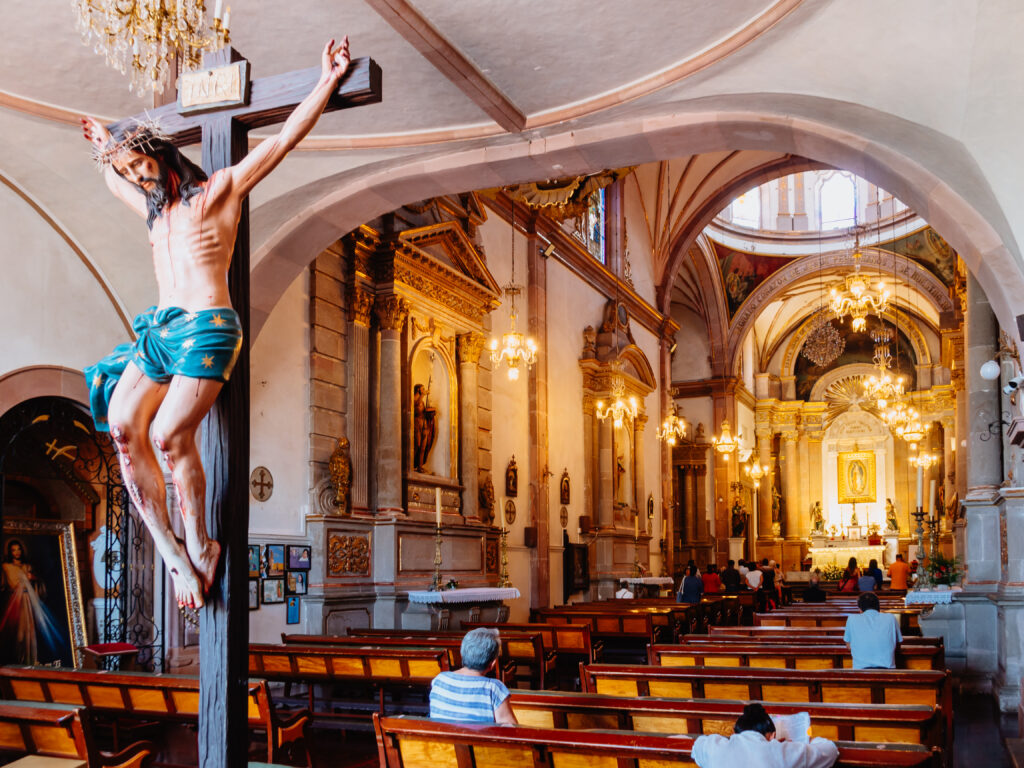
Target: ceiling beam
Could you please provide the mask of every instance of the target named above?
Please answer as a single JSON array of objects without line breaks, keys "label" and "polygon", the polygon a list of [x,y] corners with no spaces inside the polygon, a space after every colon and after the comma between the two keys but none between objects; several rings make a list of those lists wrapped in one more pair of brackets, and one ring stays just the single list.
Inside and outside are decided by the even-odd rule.
[{"label": "ceiling beam", "polygon": [[526,124],[526,117],[504,93],[499,89],[452,43],[424,16],[408,0],[367,0],[368,5],[376,11],[384,20],[490,117],[509,132],[521,132]]}]

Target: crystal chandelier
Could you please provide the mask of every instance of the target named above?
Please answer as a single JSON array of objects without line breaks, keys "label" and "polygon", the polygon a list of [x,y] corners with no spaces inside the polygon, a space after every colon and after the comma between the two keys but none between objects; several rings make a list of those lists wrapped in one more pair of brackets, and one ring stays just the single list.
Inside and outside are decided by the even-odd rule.
[{"label": "crystal chandelier", "polygon": [[927,435],[930,429],[931,425],[922,422],[918,413],[915,409],[910,409],[908,420],[905,424],[896,427],[893,431],[896,436],[910,444],[911,449],[916,448],[917,444]]},{"label": "crystal chandelier", "polygon": [[878,374],[868,377],[864,383],[864,393],[867,398],[877,401],[877,406],[879,410],[884,412],[890,402],[898,400],[904,393],[904,380],[903,376],[893,374],[891,370],[892,356],[889,349],[889,343],[893,335],[892,330],[886,327],[872,330],[871,336],[875,343],[873,363],[878,370]]},{"label": "crystal chandelier", "polygon": [[902,401],[897,401],[886,410],[881,413],[881,417],[891,431],[898,436],[900,431],[904,430],[909,423],[919,419],[918,411]]},{"label": "crystal chandelier", "polygon": [[656,433],[656,438],[666,442],[671,446],[675,446],[679,440],[685,437],[686,431],[685,422],[681,419],[678,416],[675,404],[673,403],[671,412],[663,422],[660,429]]},{"label": "crystal chandelier", "polygon": [[860,271],[860,262],[861,256],[858,232],[853,255],[854,271],[845,278],[842,286],[831,288],[829,308],[840,322],[846,315],[851,315],[851,329],[858,332],[865,329],[867,314],[882,314],[888,306],[889,293],[880,279],[877,288],[873,289],[869,277]]},{"label": "crystal chandelier", "polygon": [[826,367],[841,355],[845,349],[846,340],[832,324],[831,320],[824,311],[820,311],[817,317],[812,321],[813,326],[808,335],[801,351],[801,355],[819,367]]},{"label": "crystal chandelier", "polygon": [[515,206],[512,202],[512,238],[511,251],[512,271],[510,283],[503,287],[503,293],[510,299],[510,321],[509,330],[502,334],[500,342],[496,336],[490,340],[489,345],[492,362],[497,366],[504,361],[507,365],[508,378],[512,381],[518,380],[520,365],[525,365],[528,371],[536,361],[538,347],[534,340],[517,331],[516,326],[517,315],[516,308],[516,298],[521,292],[521,287],[515,284]]},{"label": "crystal chandelier", "polygon": [[96,53],[104,55],[108,65],[131,77],[130,90],[141,97],[148,91],[162,93],[169,73],[176,58],[184,70],[194,70],[200,67],[203,52],[216,50],[229,42],[228,28],[230,9],[221,17],[221,0],[217,0],[212,25],[206,26],[204,0],[71,0],[77,15],[77,24],[85,44],[92,44]]},{"label": "crystal chandelier", "polygon": [[908,461],[912,465],[920,468],[926,471],[932,466],[938,463],[939,459],[939,455],[922,452],[919,452],[916,456],[910,457]]},{"label": "crystal chandelier", "polygon": [[602,421],[611,417],[615,428],[621,427],[626,419],[635,419],[638,413],[638,405],[636,397],[632,396],[626,397],[625,383],[621,374],[621,362],[617,360],[612,363],[612,367],[616,371],[611,390],[612,402],[606,406],[603,401],[598,401],[596,405],[596,417]]},{"label": "crystal chandelier", "polygon": [[745,469],[745,473],[752,479],[755,490],[759,489],[760,480],[766,473],[766,471],[755,458]]},{"label": "crystal chandelier", "polygon": [[732,436],[729,420],[724,419],[721,425],[720,435],[711,441],[715,450],[724,455],[730,454],[736,451],[739,446],[739,434],[735,437]]}]

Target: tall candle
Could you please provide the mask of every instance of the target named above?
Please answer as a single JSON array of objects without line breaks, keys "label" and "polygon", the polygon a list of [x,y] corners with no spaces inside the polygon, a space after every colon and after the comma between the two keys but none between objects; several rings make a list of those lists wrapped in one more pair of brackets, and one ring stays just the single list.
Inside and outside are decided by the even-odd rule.
[{"label": "tall candle", "polygon": [[222,0],[216,0],[214,14],[214,18],[221,19]]},{"label": "tall candle", "polygon": [[934,519],[936,514],[935,506],[936,486],[936,480],[931,478],[929,489],[929,499],[930,515],[931,519]]},{"label": "tall candle", "polygon": [[916,509],[923,509],[922,503],[923,485],[923,467],[918,463],[917,472],[916,497]]},{"label": "tall candle", "polygon": [[436,525],[440,528],[442,518],[441,497],[440,488],[436,486],[435,491],[435,499],[436,521]]},{"label": "tall candle", "polygon": [[634,516],[634,537],[638,537],[638,526],[639,516],[638,514]]}]

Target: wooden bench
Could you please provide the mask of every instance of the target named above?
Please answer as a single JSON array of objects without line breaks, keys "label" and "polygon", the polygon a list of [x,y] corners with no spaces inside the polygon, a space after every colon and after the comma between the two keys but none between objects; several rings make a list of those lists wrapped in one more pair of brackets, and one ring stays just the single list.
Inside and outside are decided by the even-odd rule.
[{"label": "wooden bench", "polygon": [[155,745],[147,741],[136,742],[116,753],[104,752],[97,748],[93,739],[91,714],[84,708],[52,703],[6,701],[0,701],[0,753],[3,763],[18,757],[17,766],[27,768],[36,765],[58,765],[55,759],[47,762],[45,758],[62,759],[60,764],[72,768],[144,768],[151,765],[156,749]]},{"label": "wooden bench", "polygon": [[625,609],[560,607],[547,609],[536,609],[531,612],[531,623],[564,624],[586,624],[590,626],[591,636],[604,642],[605,653],[626,652],[636,653],[649,643],[668,642],[676,637],[677,633],[672,626],[674,619],[667,610],[658,612],[644,609]]},{"label": "wooden bench", "polygon": [[[849,648],[843,643],[818,644],[774,643],[766,646],[753,639],[748,642],[685,642],[675,645],[653,645],[648,647],[648,663],[658,666],[692,666],[777,668],[800,669],[839,669],[852,667],[852,659]],[[896,648],[895,659],[898,669],[932,670],[945,669],[943,648],[932,645],[907,645]]]},{"label": "wooden bench", "polygon": [[[447,768],[525,766],[536,768],[664,768],[695,765],[690,754],[695,737],[686,735],[672,737],[629,731],[573,731],[524,727],[460,725],[415,718],[375,717],[374,722],[382,768]],[[898,766],[937,766],[942,752],[919,745],[839,742],[838,768],[876,768]]]},{"label": "wooden bench", "polygon": [[[251,644],[249,648],[249,672],[253,675],[280,682],[307,684],[306,705],[314,718],[346,718],[358,722],[374,712],[384,713],[386,698],[390,694],[393,701],[410,693],[419,697],[415,711],[426,711],[426,702],[431,682],[438,673],[452,668],[450,650],[441,648],[391,647],[370,648],[260,644]],[[347,688],[341,698],[330,695],[328,709],[317,708],[317,683],[326,688]],[[414,708],[409,701],[403,701],[400,706],[403,712]]]},{"label": "wooden bench", "polygon": [[[198,677],[173,675],[64,669],[12,665],[0,667],[0,696],[5,699],[29,702],[47,702],[86,707],[93,716],[101,716],[107,721],[120,717],[198,724],[200,686]],[[250,680],[248,704],[249,728],[265,734],[267,760],[308,758],[306,731],[310,718],[308,712],[300,711],[281,716],[274,709],[265,680]]]},{"label": "wooden bench", "polygon": [[[788,609],[766,613],[754,613],[754,626],[816,627],[845,627],[847,618],[851,615],[859,613],[858,609],[845,610],[796,610]],[[902,634],[920,634],[916,624],[917,612],[905,610],[882,611],[897,615],[899,621]]]},{"label": "wooden bench", "polygon": [[[554,676],[559,654],[546,639],[544,632],[507,630],[499,634],[500,647],[498,670],[498,677],[507,684],[513,685],[526,681],[531,689],[545,689],[555,684]],[[350,640],[375,641],[386,638],[406,643],[413,642],[419,644],[441,642],[454,642],[453,669],[461,666],[461,643],[468,629],[464,621],[460,630],[444,633],[427,630],[349,629]]]},{"label": "wooden bench", "polygon": [[[798,643],[841,640],[845,631],[845,625],[841,627],[795,627],[773,626],[729,627],[711,627],[708,635],[690,635],[680,639],[691,641],[707,640],[714,641],[720,638],[743,638],[749,640],[755,639],[759,642],[794,642]],[[918,644],[944,646],[944,641],[941,636],[928,636],[912,635],[903,637],[903,644]]]},{"label": "wooden bench", "polygon": [[[512,691],[510,702],[520,724],[533,727],[580,730],[597,728],[680,734],[730,734],[747,701],[737,701],[637,698],[626,700],[620,697],[586,693],[534,691]],[[834,740],[909,743],[941,748],[944,744],[944,722],[937,709],[925,706],[899,705],[805,703],[766,703],[766,710],[772,715],[787,715],[807,711],[811,717],[811,734]]]}]

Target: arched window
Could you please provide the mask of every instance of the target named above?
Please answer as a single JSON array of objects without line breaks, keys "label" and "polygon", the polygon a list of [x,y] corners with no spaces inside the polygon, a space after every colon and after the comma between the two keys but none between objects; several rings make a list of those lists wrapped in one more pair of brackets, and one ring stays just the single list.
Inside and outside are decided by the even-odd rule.
[{"label": "arched window", "polygon": [[844,228],[852,226],[856,223],[856,197],[855,182],[852,174],[842,173],[832,173],[821,184],[819,188],[819,219],[821,223],[821,230],[826,230]]},{"label": "arched window", "polygon": [[761,229],[761,187],[756,187],[735,198],[731,205],[731,220],[734,224],[754,229]]}]

